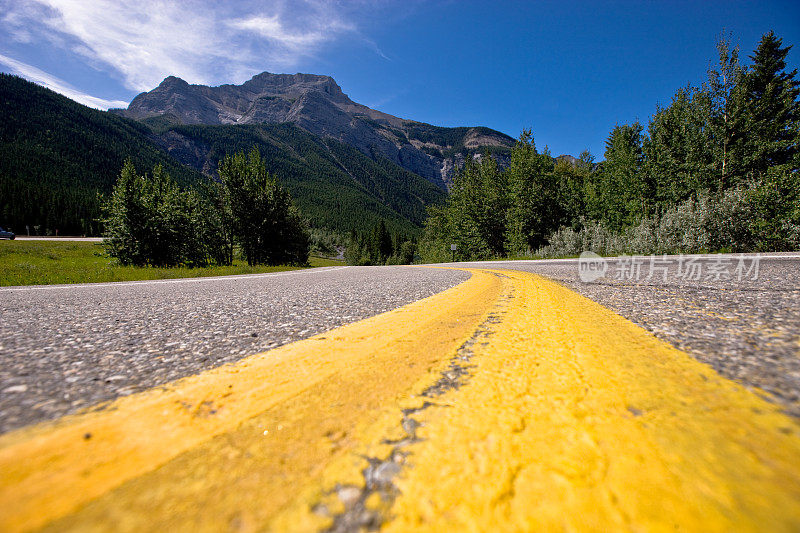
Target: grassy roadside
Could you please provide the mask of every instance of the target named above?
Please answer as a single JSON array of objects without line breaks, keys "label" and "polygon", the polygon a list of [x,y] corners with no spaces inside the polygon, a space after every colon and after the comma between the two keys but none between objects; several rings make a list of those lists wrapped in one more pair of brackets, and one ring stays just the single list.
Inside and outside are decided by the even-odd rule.
[{"label": "grassy roadside", "polygon": [[[0,242],[0,286],[64,284],[182,278],[275,272],[297,269],[302,267],[282,266],[273,267],[263,266],[252,267],[241,261],[236,261],[234,265],[221,267],[217,266],[202,268],[145,268],[117,265],[107,256],[99,243],[84,242],[30,241],[4,241]],[[341,265],[345,263],[311,256],[309,264],[313,267]]]}]

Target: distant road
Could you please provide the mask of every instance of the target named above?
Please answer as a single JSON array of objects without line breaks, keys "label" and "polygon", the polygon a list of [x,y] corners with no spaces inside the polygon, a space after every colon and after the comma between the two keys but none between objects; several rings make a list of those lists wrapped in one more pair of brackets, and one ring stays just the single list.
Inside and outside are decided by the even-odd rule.
[{"label": "distant road", "polygon": [[47,236],[25,236],[17,235],[15,240],[38,241],[65,241],[88,242],[102,242],[102,237],[87,237],[67,236],[63,237]]}]

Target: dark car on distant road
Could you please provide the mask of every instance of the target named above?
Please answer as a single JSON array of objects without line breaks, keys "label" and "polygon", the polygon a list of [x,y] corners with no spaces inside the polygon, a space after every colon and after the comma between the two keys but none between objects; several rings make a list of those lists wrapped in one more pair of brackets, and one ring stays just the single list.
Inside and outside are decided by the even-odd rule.
[{"label": "dark car on distant road", "polygon": [[15,235],[13,232],[4,230],[1,226],[0,229],[0,239],[8,239],[13,240],[15,239]]}]

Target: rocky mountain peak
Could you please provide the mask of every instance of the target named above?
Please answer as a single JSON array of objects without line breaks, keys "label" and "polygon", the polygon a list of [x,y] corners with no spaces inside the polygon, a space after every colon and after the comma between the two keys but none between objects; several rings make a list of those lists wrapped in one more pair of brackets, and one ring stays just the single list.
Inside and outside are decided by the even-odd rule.
[{"label": "rocky mountain peak", "polygon": [[332,77],[324,75],[306,74],[302,73],[290,74],[275,74],[267,72],[261,72],[242,85],[250,89],[260,88],[280,92],[299,87],[312,88],[318,88],[330,94],[338,94],[342,93],[341,89]]},{"label": "rocky mountain peak", "polygon": [[241,85],[224,85],[213,87],[190,84],[174,76],[169,76],[152,91],[138,95],[126,109],[118,112],[130,118],[141,120],[164,116],[170,123],[212,125],[281,123],[290,122],[315,135],[334,138],[372,157],[383,157],[445,188],[448,184],[459,158],[462,162],[467,153],[479,153],[485,146],[510,147],[514,140],[499,132],[485,128],[441,128],[392,116],[352,101],[331,76],[304,73],[282,74],[262,72]]},{"label": "rocky mountain peak", "polygon": [[122,114],[138,120],[168,114],[185,124],[205,124],[210,125],[247,123],[298,122],[293,118],[303,111],[293,108],[295,102],[307,95],[317,96],[313,100],[319,103],[320,98],[331,107],[343,108],[357,105],[348,98],[333,78],[329,76],[302,73],[290,74],[277,74],[262,72],[241,85],[226,84],[214,87],[190,84],[175,76],[168,76],[152,91],[138,95]]},{"label": "rocky mountain peak", "polygon": [[161,88],[187,87],[189,87],[189,83],[179,77],[173,76],[167,76],[161,83],[158,87]]}]

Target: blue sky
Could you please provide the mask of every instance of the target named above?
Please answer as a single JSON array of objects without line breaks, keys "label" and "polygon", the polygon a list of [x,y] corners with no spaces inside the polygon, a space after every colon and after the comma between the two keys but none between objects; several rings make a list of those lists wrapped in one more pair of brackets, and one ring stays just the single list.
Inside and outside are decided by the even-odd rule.
[{"label": "blue sky", "polygon": [[516,137],[523,128],[532,128],[538,146],[548,145],[555,156],[589,149],[600,161],[606,137],[614,124],[639,120],[646,122],[658,103],[667,104],[678,87],[701,83],[715,54],[714,41],[724,31],[731,32],[746,62],[762,34],[771,29],[795,48],[788,54],[791,68],[800,67],[800,1],[643,1],[587,2],[421,1],[216,1],[0,0],[0,70],[24,76],[95,108],[125,106],[137,93],[153,88],[168,74],[201,84],[242,83],[258,72],[306,72],[332,75],[352,99],[391,114],[443,126],[486,125]]}]

